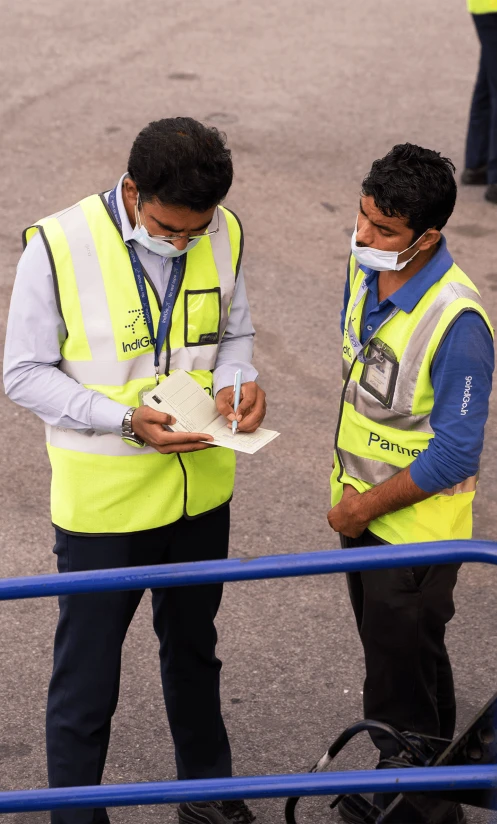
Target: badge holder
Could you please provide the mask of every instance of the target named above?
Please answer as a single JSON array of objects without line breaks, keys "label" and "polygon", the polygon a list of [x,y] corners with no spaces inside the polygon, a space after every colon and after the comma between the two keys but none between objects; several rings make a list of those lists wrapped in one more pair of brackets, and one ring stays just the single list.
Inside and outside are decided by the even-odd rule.
[{"label": "badge holder", "polygon": [[360,381],[360,385],[386,407],[391,408],[399,368],[399,364],[392,350],[378,338],[374,338],[369,345],[367,356],[368,362],[364,367]]}]

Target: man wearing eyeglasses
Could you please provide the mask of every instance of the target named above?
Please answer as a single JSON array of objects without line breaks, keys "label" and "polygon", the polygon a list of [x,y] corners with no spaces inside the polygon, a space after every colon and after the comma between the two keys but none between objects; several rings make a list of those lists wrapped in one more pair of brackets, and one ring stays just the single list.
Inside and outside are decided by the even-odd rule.
[{"label": "man wearing eyeglasses", "polygon": [[[265,394],[256,384],[257,373],[251,364],[254,335],[241,267],[243,236],[238,218],[221,204],[230,188],[234,169],[223,135],[189,118],[170,118],[151,123],[135,138],[126,172],[111,191],[90,197],[29,227],[24,234],[26,247],[19,264],[9,316],[4,369],[5,389],[12,400],[36,413],[45,422],[52,473],[52,517],[56,533],[55,552],[60,572],[218,559],[228,555],[229,505],[233,490],[235,463],[233,450],[208,447],[208,435],[168,432],[173,419],[142,404],[143,394],[177,369],[185,369],[215,400],[220,413],[239,422],[239,431],[255,431],[265,416]],[[122,645],[143,591],[62,596],[47,710],[47,750],[50,787],[99,784],[103,774],[111,723],[118,699]],[[214,654],[217,639],[214,621],[222,595],[221,585],[152,590],[153,625],[159,640],[162,683],[180,780],[230,776],[231,752],[220,709],[219,682],[221,663]],[[247,824],[255,819],[242,800],[181,805],[179,821]],[[104,824],[109,820],[105,809],[52,812],[52,824]],[[233,377],[239,368],[243,373],[242,399],[237,411],[233,407]]]}]

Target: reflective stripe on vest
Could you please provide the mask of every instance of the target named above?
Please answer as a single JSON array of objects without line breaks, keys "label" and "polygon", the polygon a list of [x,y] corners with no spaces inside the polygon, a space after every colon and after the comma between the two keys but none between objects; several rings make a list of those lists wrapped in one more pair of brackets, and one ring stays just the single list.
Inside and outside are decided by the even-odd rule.
[{"label": "reflective stripe on vest", "polygon": [[[40,230],[51,261],[67,336],[62,346],[60,369],[78,382],[129,407],[138,405],[139,390],[155,383],[153,350],[143,315],[127,250],[100,197],[95,195],[25,230],[26,241]],[[124,443],[119,436],[47,427],[47,443],[52,466],[52,515],[54,523],[67,531],[100,534],[141,531],[170,523],[184,515],[193,517],[221,506],[229,500],[233,491],[235,459],[232,450],[214,449],[183,455],[161,455],[151,448],[136,449]],[[219,207],[220,232],[202,239],[184,258],[182,278],[172,315],[171,327],[160,359],[161,373],[183,367],[210,393],[218,349],[228,322],[242,248],[242,233],[237,219],[229,210]],[[155,327],[160,310],[154,287],[146,281]]]},{"label": "reflective stripe on vest", "polygon": [[[354,358],[347,330],[351,311],[365,276],[361,269],[354,280],[345,324],[342,367],[344,385],[336,441],[337,465],[332,476],[332,493],[333,506],[340,500],[344,483],[351,483],[361,492],[390,478],[413,461],[428,445],[433,433],[430,423],[433,395],[430,373],[431,364],[449,329],[462,312],[472,310],[479,313],[493,331],[476,288],[455,264],[438,283],[431,287],[411,313],[398,312],[376,335],[394,351],[400,365],[390,409],[360,384],[364,366]],[[444,537],[468,537],[471,531],[471,514],[466,503],[456,502],[442,505],[443,512],[437,512],[434,499],[474,495],[476,481],[473,477],[453,490],[445,490],[432,498],[429,506],[424,502],[379,519],[369,528],[385,541],[401,543],[410,540],[433,540]],[[438,518],[430,537],[425,525],[416,532],[416,518],[423,518],[424,509],[432,517]],[[355,334],[359,337],[366,295],[352,317]],[[353,257],[349,265],[353,272],[357,270]],[[456,511],[464,506],[469,511],[455,515]]]},{"label": "reflective stripe on vest", "polygon": [[[375,398],[357,382],[351,379],[348,383],[345,396],[346,401],[352,404],[357,411],[369,418],[374,415],[374,419],[396,429],[421,431],[433,435],[429,420],[430,414],[419,415],[413,414],[413,405],[418,376],[419,368],[425,357],[432,337],[445,310],[458,298],[464,298],[471,302],[471,309],[476,305],[483,309],[480,297],[474,290],[461,283],[447,283],[421,318],[410,338],[402,357],[402,367],[398,374],[391,408],[382,407]],[[347,376],[350,365],[348,363]]]}]

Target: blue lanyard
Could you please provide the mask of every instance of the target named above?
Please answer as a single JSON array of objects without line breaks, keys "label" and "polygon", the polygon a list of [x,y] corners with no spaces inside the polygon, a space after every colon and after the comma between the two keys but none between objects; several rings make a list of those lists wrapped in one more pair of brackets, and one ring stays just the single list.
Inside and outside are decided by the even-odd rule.
[{"label": "blue lanyard", "polygon": [[384,326],[399,312],[399,308],[395,306],[388,316],[368,338],[364,344],[362,344],[355,333],[352,322],[352,316],[368,289],[365,279],[359,289],[358,294],[350,313],[349,318],[348,335],[358,361],[366,365],[371,365],[379,360],[377,356],[367,357],[363,354],[370,342],[380,329]]},{"label": "blue lanyard", "polygon": [[[140,297],[143,313],[149,333],[150,340],[154,348],[154,364],[157,383],[159,374],[159,359],[167,334],[174,306],[181,280],[182,261],[181,256],[175,257],[172,262],[172,269],[162,307],[157,331],[155,335],[152,313],[146,287],[146,282],[141,264],[137,254],[131,242],[126,242],[126,247],[128,251],[138,292]],[[117,204],[116,188],[110,192],[108,203],[114,218],[120,230],[122,231],[122,223]]]}]

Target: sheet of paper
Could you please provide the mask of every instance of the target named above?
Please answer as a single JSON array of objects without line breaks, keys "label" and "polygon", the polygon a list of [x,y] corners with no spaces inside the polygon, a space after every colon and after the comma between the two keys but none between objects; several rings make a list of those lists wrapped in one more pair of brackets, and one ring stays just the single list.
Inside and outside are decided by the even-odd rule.
[{"label": "sheet of paper", "polygon": [[211,425],[206,431],[207,434],[213,434],[215,445],[224,447],[248,454],[253,454],[279,436],[280,432],[260,428],[253,433],[247,433],[239,432],[235,435],[232,434],[231,427],[224,418],[220,418],[222,425],[220,428],[215,428],[215,424]]},{"label": "sheet of paper", "polygon": [[187,373],[182,370],[177,370],[157,387],[144,396],[145,403],[155,409],[173,415],[178,422],[170,427],[173,431],[208,433],[214,437],[214,445],[228,448],[248,454],[253,454],[276,438],[280,433],[270,430],[260,428],[254,433],[242,433],[232,434],[229,422],[223,417],[218,415],[216,404],[207,392]]}]

